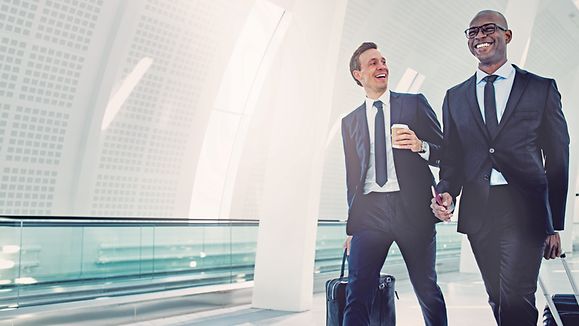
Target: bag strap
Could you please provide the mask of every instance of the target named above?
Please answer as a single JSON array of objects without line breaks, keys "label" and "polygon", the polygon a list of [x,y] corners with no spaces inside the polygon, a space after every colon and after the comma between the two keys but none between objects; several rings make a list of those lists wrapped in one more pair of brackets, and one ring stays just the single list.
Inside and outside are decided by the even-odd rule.
[{"label": "bag strap", "polygon": [[344,276],[345,264],[347,256],[347,249],[344,249],[343,257],[342,258],[341,269],[340,278],[343,278]]}]

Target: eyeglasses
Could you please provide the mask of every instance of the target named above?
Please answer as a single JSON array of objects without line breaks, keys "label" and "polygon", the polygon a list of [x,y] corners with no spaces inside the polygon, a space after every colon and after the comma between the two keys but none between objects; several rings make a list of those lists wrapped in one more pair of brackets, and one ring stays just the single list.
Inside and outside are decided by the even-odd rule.
[{"label": "eyeglasses", "polygon": [[479,30],[486,36],[487,36],[494,33],[498,29],[502,30],[503,31],[507,31],[507,29],[501,27],[494,23],[488,23],[481,26],[470,27],[464,31],[465,34],[468,39],[472,39],[476,37],[477,34],[478,36]]}]

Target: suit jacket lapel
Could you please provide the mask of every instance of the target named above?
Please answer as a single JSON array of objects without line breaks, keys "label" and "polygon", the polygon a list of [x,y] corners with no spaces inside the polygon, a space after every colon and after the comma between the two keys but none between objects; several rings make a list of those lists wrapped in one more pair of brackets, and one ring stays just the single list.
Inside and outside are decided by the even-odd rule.
[{"label": "suit jacket lapel", "polygon": [[473,114],[476,124],[479,128],[484,136],[488,139],[491,139],[481,114],[480,108],[478,104],[476,90],[476,74],[466,81],[465,88],[467,93],[466,96],[467,102],[472,114]]},{"label": "suit jacket lapel", "polygon": [[515,65],[513,65],[515,68],[515,77],[511,91],[508,98],[506,107],[504,112],[502,116],[496,133],[493,138],[494,139],[501,131],[508,120],[512,114],[520,99],[526,87],[528,82],[527,73],[525,70],[522,70]]},{"label": "suit jacket lapel", "polygon": [[[367,168],[370,154],[370,139],[367,119],[366,112],[366,106],[365,102],[355,110],[355,116],[353,129],[354,133],[353,137],[356,145],[356,150],[361,161],[361,165],[363,169]],[[365,178],[365,174],[363,170],[362,177]]]},{"label": "suit jacket lapel", "polygon": [[[390,121],[391,125],[399,122],[402,121],[402,111],[401,98],[399,93],[393,92],[389,92],[391,93],[390,98]],[[391,127],[389,126],[385,126],[389,129]],[[390,130],[386,130],[387,133]]]}]

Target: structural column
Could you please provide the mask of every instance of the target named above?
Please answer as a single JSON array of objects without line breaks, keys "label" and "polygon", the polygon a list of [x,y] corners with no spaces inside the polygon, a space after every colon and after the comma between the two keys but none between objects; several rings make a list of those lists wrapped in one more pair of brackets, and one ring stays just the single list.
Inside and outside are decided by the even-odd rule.
[{"label": "structural column", "polygon": [[273,2],[286,8],[287,30],[267,80],[274,91],[272,96],[264,102],[270,112],[269,119],[273,127],[270,142],[271,146],[268,153],[258,235],[253,302],[253,307],[289,311],[304,311],[311,307],[313,288],[315,246],[325,142],[327,136],[341,34],[347,0],[329,0],[309,1],[305,0],[285,1],[278,0]]},{"label": "structural column", "polygon": [[[543,5],[540,0],[510,0],[504,13],[507,18],[509,23],[509,28],[513,30],[513,40],[508,48],[508,56],[511,61],[524,69],[531,40],[534,22],[539,6]],[[570,164],[569,187],[566,214],[565,232],[561,233],[563,249],[568,252],[572,251],[574,213],[577,176],[576,172],[578,155],[576,145],[571,142],[570,149]],[[564,80],[557,80],[562,96],[563,107],[569,128],[571,139],[577,139],[573,134],[573,126],[577,126],[579,122],[579,118],[572,108],[571,103],[579,103],[579,98],[575,95],[577,87],[579,86],[579,81],[576,75]],[[562,85],[568,85],[573,84],[575,88],[561,88]]]},{"label": "structural column", "polygon": [[574,223],[579,222],[579,217],[575,215],[577,199],[576,193],[579,193],[579,176],[577,169],[579,166],[579,148],[577,144],[579,137],[579,128],[575,127],[579,125],[579,114],[575,108],[579,105],[579,95],[576,91],[579,87],[579,68],[576,69],[570,73],[567,79],[557,80],[558,86],[562,96],[563,110],[568,126],[571,142],[570,146],[569,183],[569,187],[567,203],[565,226],[565,230],[561,233],[563,250],[567,252],[573,251],[573,245]]}]

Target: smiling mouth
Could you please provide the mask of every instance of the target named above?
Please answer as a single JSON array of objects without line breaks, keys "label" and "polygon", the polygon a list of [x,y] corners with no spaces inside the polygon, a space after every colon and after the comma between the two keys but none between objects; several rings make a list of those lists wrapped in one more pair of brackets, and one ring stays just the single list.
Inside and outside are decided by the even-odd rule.
[{"label": "smiling mouth", "polygon": [[386,74],[382,73],[384,74],[378,74],[374,76],[377,78],[383,79],[386,78]]},{"label": "smiling mouth", "polygon": [[493,44],[489,42],[483,42],[485,43],[480,43],[474,46],[477,49],[486,48],[491,46]]}]

